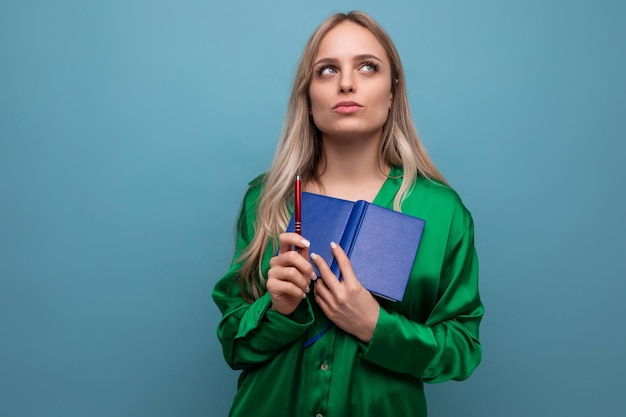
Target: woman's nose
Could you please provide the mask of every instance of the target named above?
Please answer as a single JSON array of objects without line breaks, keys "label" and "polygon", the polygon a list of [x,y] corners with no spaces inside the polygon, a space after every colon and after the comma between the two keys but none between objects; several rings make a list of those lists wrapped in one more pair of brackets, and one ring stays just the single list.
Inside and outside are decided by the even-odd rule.
[{"label": "woman's nose", "polygon": [[351,93],[355,92],[356,88],[354,77],[352,73],[348,71],[349,72],[341,72],[339,82],[339,88],[341,93]]}]

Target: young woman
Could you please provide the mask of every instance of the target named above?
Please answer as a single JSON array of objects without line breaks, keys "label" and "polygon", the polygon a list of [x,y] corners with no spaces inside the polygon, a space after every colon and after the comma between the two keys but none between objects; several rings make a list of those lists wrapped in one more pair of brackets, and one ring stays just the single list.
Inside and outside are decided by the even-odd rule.
[{"label": "young woman", "polygon": [[[411,118],[400,57],[387,34],[373,19],[361,12],[331,15],[311,36],[300,60],[279,145],[270,171],[251,182],[239,216],[234,258],[228,273],[217,283],[212,296],[223,314],[218,330],[226,362],[233,368],[242,370],[230,416],[427,416],[422,383],[468,378],[480,361],[481,353],[478,332],[483,310],[478,291],[478,270],[471,215],[431,162],[419,139]],[[304,191],[350,200],[365,200],[426,220],[425,227],[403,300],[395,303],[376,298],[361,285],[341,247],[329,242],[344,279],[340,282],[328,267],[331,261],[309,252],[306,237],[284,232],[293,209],[293,182],[295,173],[301,173]],[[319,269],[321,277],[315,276],[313,264]]]}]

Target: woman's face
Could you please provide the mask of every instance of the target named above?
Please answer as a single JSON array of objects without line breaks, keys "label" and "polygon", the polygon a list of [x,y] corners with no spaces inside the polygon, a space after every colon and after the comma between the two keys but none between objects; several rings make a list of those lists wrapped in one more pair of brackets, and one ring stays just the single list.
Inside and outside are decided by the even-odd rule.
[{"label": "woman's face", "polygon": [[342,22],[328,32],[322,40],[314,62],[314,70],[309,89],[311,105],[311,114],[318,129],[327,137],[357,137],[382,134],[382,128],[387,119],[392,100],[391,83],[391,69],[389,60],[383,47],[369,30],[352,22]]}]

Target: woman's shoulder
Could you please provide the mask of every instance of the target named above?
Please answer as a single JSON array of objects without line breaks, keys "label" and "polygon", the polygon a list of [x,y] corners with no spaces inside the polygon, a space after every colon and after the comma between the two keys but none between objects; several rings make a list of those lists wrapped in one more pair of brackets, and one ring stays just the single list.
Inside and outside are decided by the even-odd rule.
[{"label": "woman's shoulder", "polygon": [[420,213],[424,215],[432,215],[449,219],[449,221],[467,224],[471,221],[471,213],[465,205],[457,191],[449,185],[438,180],[420,176],[415,179],[412,190],[403,203],[403,211]]},{"label": "woman's shoulder", "polygon": [[266,173],[261,173],[252,180],[248,182],[248,188],[245,194],[243,202],[244,205],[249,208],[257,205],[265,181]]},{"label": "woman's shoulder", "polygon": [[461,198],[455,189],[449,185],[439,180],[425,177],[420,175],[416,179],[414,183],[413,190],[414,194],[431,200],[435,199],[437,202],[448,205],[455,206],[463,205]]},{"label": "woman's shoulder", "polygon": [[264,172],[256,176],[255,178],[248,182],[248,192],[255,192],[260,193],[261,190],[265,181],[266,175],[268,175]]},{"label": "woman's shoulder", "polygon": [[265,172],[258,175],[248,183],[249,187],[258,187],[262,186],[263,183],[267,174]]}]

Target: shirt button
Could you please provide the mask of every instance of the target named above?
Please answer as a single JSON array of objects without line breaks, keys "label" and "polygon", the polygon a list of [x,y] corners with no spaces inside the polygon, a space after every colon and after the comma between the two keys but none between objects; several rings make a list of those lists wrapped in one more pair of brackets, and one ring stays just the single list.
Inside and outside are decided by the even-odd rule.
[{"label": "shirt button", "polygon": [[[328,363],[325,361],[321,363],[320,367],[322,371],[327,371],[329,367]],[[315,417],[321,416],[321,414],[319,414]]]}]

